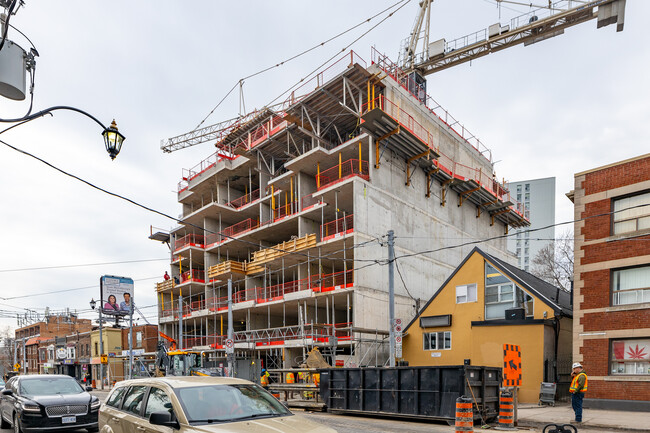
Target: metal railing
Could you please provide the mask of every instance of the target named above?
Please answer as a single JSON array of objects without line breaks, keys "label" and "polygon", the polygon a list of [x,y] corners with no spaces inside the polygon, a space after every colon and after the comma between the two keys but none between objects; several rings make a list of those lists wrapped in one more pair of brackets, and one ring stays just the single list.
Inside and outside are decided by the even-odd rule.
[{"label": "metal railing", "polygon": [[350,233],[353,231],[353,223],[354,219],[352,214],[343,217],[327,223],[321,225],[320,229],[321,237],[321,241],[333,238],[339,235]]},{"label": "metal railing", "polygon": [[194,179],[209,169],[215,166],[219,162],[223,160],[231,160],[235,159],[240,155],[232,155],[234,156],[225,155],[222,150],[219,150],[201,161],[193,167],[189,169],[182,169],[182,179],[178,184],[178,191],[179,193],[187,189],[190,181]]},{"label": "metal railing", "polygon": [[174,243],[174,252],[186,246],[192,246],[200,248],[204,248],[205,238],[203,235],[193,234],[189,234],[179,238],[177,238]]},{"label": "metal railing", "polygon": [[369,181],[368,161],[365,161],[357,159],[349,159],[319,173],[316,177],[317,186],[318,190],[322,189],[333,184],[354,176],[360,177]]},{"label": "metal railing", "polygon": [[227,203],[227,205],[237,209],[253,202],[260,198],[260,189],[255,190],[242,196]]},{"label": "metal railing", "polygon": [[372,62],[376,65],[421,103],[434,115],[440,119],[449,129],[476,150],[478,154],[482,156],[492,163],[492,155],[491,150],[487,147],[426,92],[423,87],[417,83],[404,71],[396,64],[391,61],[386,55],[379,53],[376,49],[372,48]]}]

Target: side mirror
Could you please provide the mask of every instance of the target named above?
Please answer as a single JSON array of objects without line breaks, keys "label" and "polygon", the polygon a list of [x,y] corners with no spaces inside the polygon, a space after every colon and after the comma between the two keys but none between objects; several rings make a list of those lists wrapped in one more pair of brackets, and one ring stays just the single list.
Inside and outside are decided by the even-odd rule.
[{"label": "side mirror", "polygon": [[91,386],[86,386],[85,389],[88,392],[93,391],[93,387]]},{"label": "side mirror", "polygon": [[176,419],[174,419],[171,413],[167,411],[160,411],[151,413],[149,419],[149,423],[153,425],[158,425],[171,427],[175,429],[180,429],[180,425]]},{"label": "side mirror", "polygon": [[2,395],[12,395],[13,393],[14,392],[10,389],[3,389],[2,391]]}]

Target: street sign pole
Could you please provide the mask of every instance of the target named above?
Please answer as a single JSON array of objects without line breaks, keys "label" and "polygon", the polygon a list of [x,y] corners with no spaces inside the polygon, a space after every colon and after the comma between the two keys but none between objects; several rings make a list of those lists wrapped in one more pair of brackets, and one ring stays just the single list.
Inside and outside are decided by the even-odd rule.
[{"label": "street sign pole", "polygon": [[393,230],[388,230],[388,269],[389,291],[389,349],[390,347],[389,356],[389,363],[390,367],[395,367],[395,339],[394,324],[395,320],[394,303],[394,261],[395,257],[394,248],[394,234]]},{"label": "street sign pole", "polygon": [[133,369],[133,343],[132,339],[133,335],[133,317],[134,301],[132,298],[130,301],[131,305],[130,307],[129,330],[129,379],[132,379]]},{"label": "street sign pole", "polygon": [[[99,306],[99,347],[100,345],[99,354],[100,358],[104,354],[103,335],[103,323],[102,316],[103,300],[100,299]],[[104,388],[104,368],[103,363],[100,363],[100,386],[103,391]]]}]

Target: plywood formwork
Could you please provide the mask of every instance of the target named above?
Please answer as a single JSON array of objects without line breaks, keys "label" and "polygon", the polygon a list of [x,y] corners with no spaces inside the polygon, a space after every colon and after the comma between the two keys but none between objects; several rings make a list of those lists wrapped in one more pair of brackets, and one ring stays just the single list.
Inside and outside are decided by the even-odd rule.
[{"label": "plywood formwork", "polygon": [[217,277],[226,275],[231,278],[233,274],[246,275],[246,262],[241,262],[232,260],[228,260],[212,266],[208,269],[208,277],[211,281]]},{"label": "plywood formwork", "polygon": [[258,265],[272,261],[293,252],[299,251],[314,247],[316,246],[316,234],[312,233],[300,238],[298,238],[288,241],[283,242],[272,247],[253,252],[253,259],[250,264],[253,265]]}]

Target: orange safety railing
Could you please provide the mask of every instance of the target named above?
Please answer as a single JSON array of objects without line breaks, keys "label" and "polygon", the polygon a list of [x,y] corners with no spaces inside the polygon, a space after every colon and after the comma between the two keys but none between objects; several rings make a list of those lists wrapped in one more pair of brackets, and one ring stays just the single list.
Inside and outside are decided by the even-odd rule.
[{"label": "orange safety railing", "polygon": [[257,189],[243,196],[233,200],[227,203],[227,205],[237,209],[253,202],[260,198],[260,189]]},{"label": "orange safety railing", "polygon": [[333,184],[344,180],[354,176],[360,177],[369,181],[368,161],[365,161],[357,159],[350,159],[321,172],[316,176],[317,186],[319,190]]},{"label": "orange safety railing", "polygon": [[211,246],[215,244],[224,242],[232,238],[259,227],[259,220],[250,218],[230,226],[218,233],[214,233],[210,234],[206,237],[206,245]]},{"label": "orange safety railing", "polygon": [[275,115],[271,116],[269,120],[265,122],[249,134],[247,148],[250,149],[254,147],[275,134],[285,128],[289,124],[284,119],[285,113],[280,113]]},{"label": "orange safety railing", "polygon": [[205,272],[202,270],[193,269],[182,273],[180,277],[180,284],[191,281],[202,283],[205,283]]},{"label": "orange safety railing", "polygon": [[[373,47],[371,50],[372,64],[376,65],[381,69],[414,97],[425,105],[429,111],[437,117],[462,139],[475,149],[478,153],[492,163],[492,158],[491,150],[484,145],[481,141],[472,134],[446,110],[424,91],[424,87],[415,82],[411,75],[400,68],[385,55],[380,53]],[[442,110],[442,115],[437,114],[436,110]]]},{"label": "orange safety railing", "polygon": [[190,169],[182,169],[182,179],[178,185],[178,191],[179,193],[188,188],[189,182],[209,169],[213,167],[219,162],[226,159],[231,161],[240,155],[234,155],[230,156],[223,153],[224,152],[220,150],[206,158]]},{"label": "orange safety railing", "polygon": [[250,289],[245,289],[238,291],[233,294],[233,302],[236,303],[244,302],[253,300],[257,300],[257,288],[248,288]]},{"label": "orange safety railing", "polygon": [[435,143],[436,136],[430,134],[429,130],[416,121],[412,116],[398,105],[394,103],[383,95],[380,95],[362,106],[362,114],[375,108],[379,108],[392,118],[403,128],[407,130],[417,137],[421,142],[439,154],[439,150]]},{"label": "orange safety railing", "polygon": [[189,234],[179,238],[177,238],[174,243],[174,252],[186,246],[192,246],[200,248],[204,248],[205,238],[203,235],[193,234]]},{"label": "orange safety railing", "polygon": [[321,241],[323,241],[336,237],[337,235],[341,235],[345,234],[352,233],[353,229],[353,215],[351,214],[346,216],[324,224],[321,227],[320,234],[321,232]]},{"label": "orange safety railing", "polygon": [[309,209],[311,207],[322,203],[322,197],[314,197],[314,196],[310,194],[301,198],[301,207],[302,211]]}]

